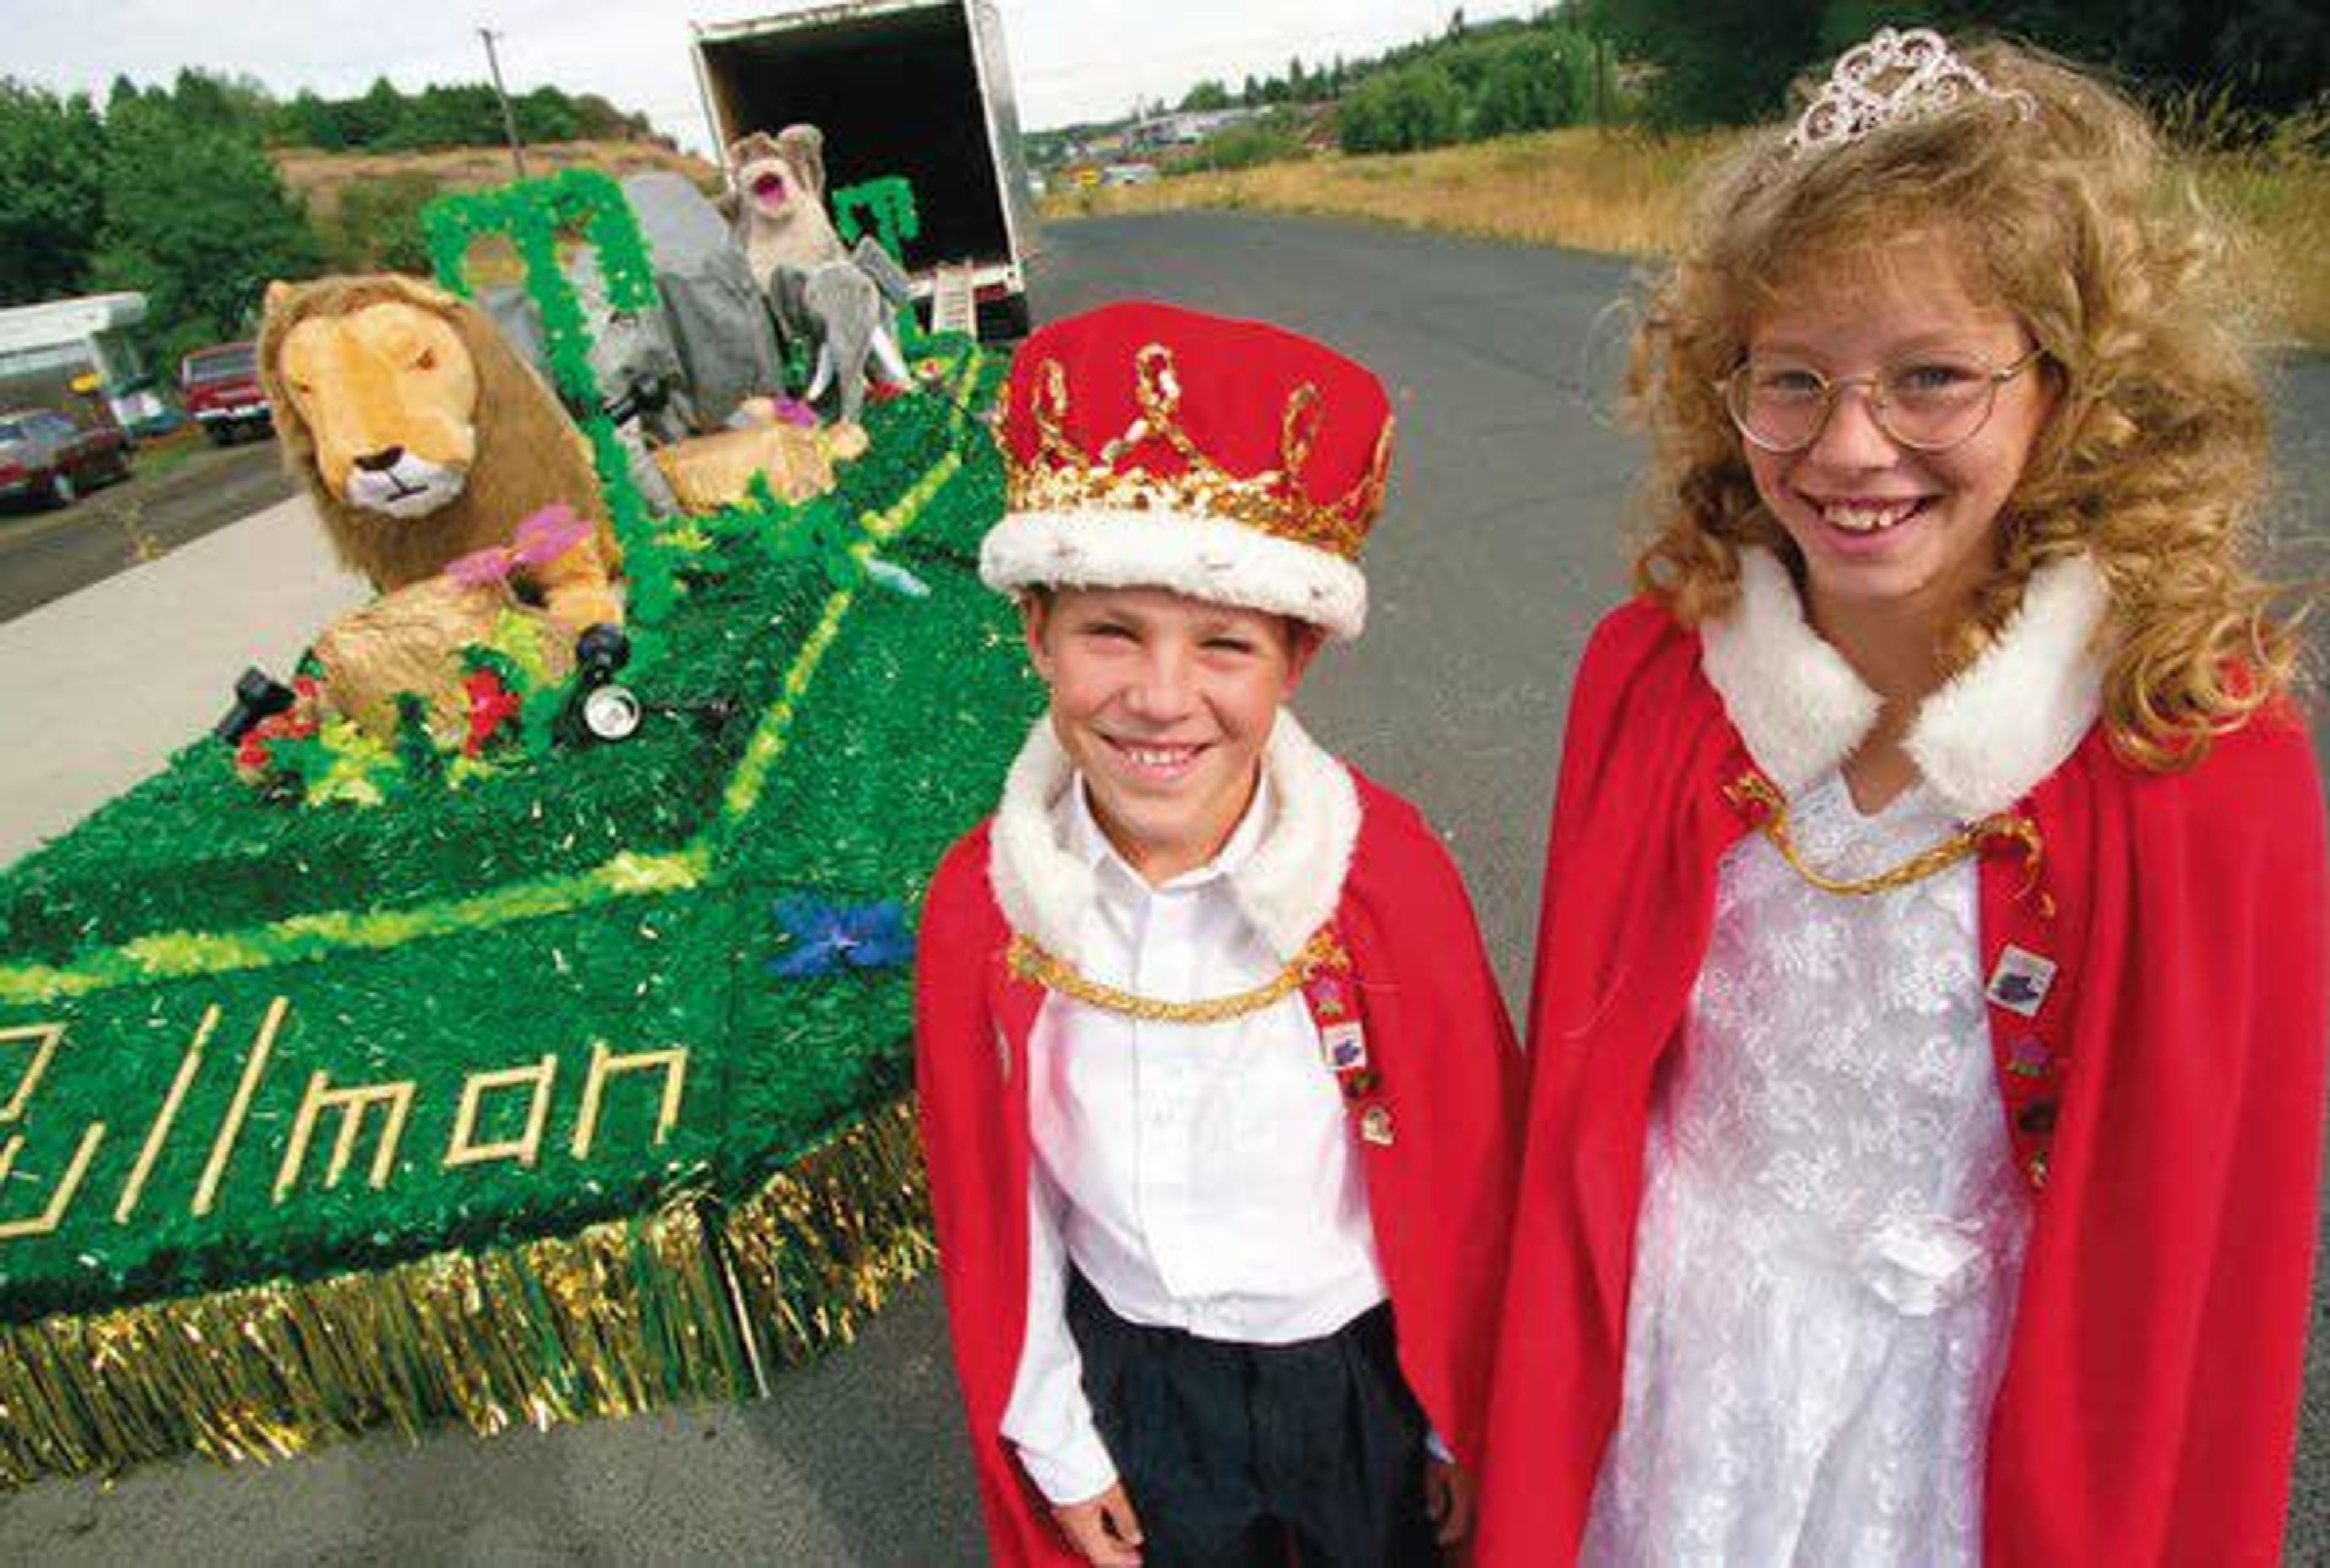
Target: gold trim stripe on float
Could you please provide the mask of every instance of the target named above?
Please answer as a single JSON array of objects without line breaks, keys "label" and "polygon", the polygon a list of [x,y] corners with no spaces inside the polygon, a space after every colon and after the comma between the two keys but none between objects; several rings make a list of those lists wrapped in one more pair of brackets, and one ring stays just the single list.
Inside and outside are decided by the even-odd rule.
[{"label": "gold trim stripe on float", "polygon": [[219,1004],[211,1003],[204,1012],[137,1159],[114,1212],[116,1223],[128,1223],[137,1206],[202,1061],[204,1049],[223,1015]]}]

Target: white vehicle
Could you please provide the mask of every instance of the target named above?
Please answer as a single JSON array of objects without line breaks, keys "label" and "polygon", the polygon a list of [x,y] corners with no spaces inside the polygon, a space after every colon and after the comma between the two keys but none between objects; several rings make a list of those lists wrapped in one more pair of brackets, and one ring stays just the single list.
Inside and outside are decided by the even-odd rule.
[{"label": "white vehicle", "polygon": [[[1029,325],[1025,261],[1037,249],[1037,233],[996,0],[845,0],[746,21],[692,24],[695,69],[715,147],[723,149],[745,134],[805,122],[822,129],[829,194],[881,176],[903,176],[914,192],[920,231],[903,246],[915,296],[937,316],[975,307],[980,326],[989,335],[1021,336]],[[934,299],[943,284],[954,299]]]}]

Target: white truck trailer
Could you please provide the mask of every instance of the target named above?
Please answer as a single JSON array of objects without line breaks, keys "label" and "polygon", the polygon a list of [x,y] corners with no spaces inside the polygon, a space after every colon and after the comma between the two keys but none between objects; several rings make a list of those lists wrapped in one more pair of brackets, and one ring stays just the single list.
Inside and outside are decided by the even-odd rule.
[{"label": "white truck trailer", "polygon": [[904,246],[916,299],[938,318],[974,306],[981,336],[1018,337],[1029,325],[1026,261],[1037,248],[1037,233],[996,0],[841,0],[744,21],[692,24],[696,73],[715,148],[723,150],[744,134],[807,122],[822,129],[829,193],[880,176],[903,176],[913,187],[920,227]]}]

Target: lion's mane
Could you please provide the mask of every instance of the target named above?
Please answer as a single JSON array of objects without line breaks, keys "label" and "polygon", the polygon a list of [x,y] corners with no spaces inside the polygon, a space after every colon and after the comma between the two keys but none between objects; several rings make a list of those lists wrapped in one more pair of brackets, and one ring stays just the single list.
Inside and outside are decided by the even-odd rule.
[{"label": "lion's mane", "polygon": [[[271,289],[259,340],[257,370],[273,413],[286,470],[304,484],[339,558],[384,591],[434,575],[449,562],[469,552],[509,542],[518,522],[546,505],[562,501],[597,524],[603,561],[619,560],[586,443],[550,390],[478,309],[438,289],[410,278],[384,275],[329,278]],[[468,351],[477,369],[476,456],[459,496],[426,517],[401,520],[352,507],[328,489],[317,466],[315,439],[280,377],[279,359],[285,336],[303,320],[345,315],[388,300],[407,304],[449,321]]]}]

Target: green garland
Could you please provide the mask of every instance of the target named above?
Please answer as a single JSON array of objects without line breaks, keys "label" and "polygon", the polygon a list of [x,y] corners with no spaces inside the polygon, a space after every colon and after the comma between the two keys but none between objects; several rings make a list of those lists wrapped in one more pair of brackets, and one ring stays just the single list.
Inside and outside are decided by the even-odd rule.
[{"label": "green garland", "polygon": [[[890,176],[868,180],[833,191],[830,204],[837,232],[845,244],[855,245],[869,220],[879,243],[901,266],[905,263],[905,242],[919,237],[921,230],[920,216],[911,184],[902,176]],[[860,209],[867,215],[861,220]]]},{"label": "green garland", "polygon": [[541,316],[552,382],[570,409],[588,411],[577,421],[587,441],[629,581],[627,613],[630,621],[651,627],[669,614],[677,590],[670,554],[655,541],[647,508],[630,472],[630,457],[601,408],[601,397],[590,361],[592,340],[579,299],[559,263],[558,237],[562,230],[576,231],[594,246],[610,307],[619,312],[640,313],[657,308],[658,298],[648,245],[616,182],[598,171],[576,168],[489,192],[440,195],[423,209],[421,222],[440,284],[466,299],[473,295],[467,265],[470,248],[481,236],[500,235],[511,241],[525,265],[525,286]]}]

